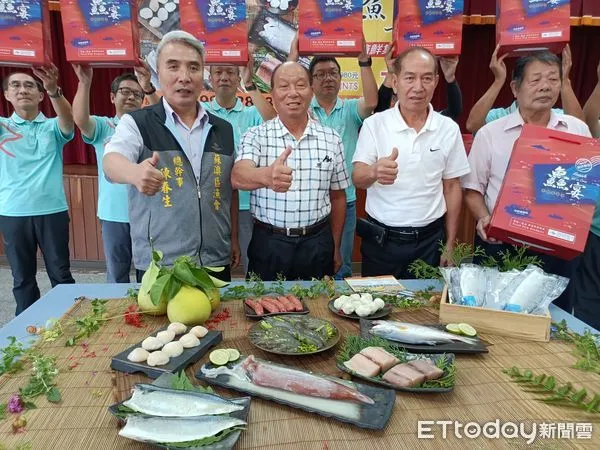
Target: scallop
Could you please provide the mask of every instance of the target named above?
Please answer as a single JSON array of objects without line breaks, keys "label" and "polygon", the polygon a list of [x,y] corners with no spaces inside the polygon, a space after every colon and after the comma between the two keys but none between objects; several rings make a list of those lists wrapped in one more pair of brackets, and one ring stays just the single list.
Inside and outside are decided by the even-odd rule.
[{"label": "scallop", "polygon": [[194,335],[198,338],[203,338],[208,333],[208,329],[202,326],[199,326],[199,325],[192,328],[189,333]]},{"label": "scallop", "polygon": [[160,8],[157,12],[157,16],[161,21],[165,21],[168,17],[168,13],[166,9],[164,8]]},{"label": "scallop", "polygon": [[150,0],[148,7],[154,12],[155,12],[158,10],[160,5],[159,4],[158,0]]},{"label": "scallop", "polygon": [[158,0],[160,3],[164,5],[165,4],[170,0]]},{"label": "scallop", "polygon": [[170,330],[165,330],[160,332],[155,336],[162,342],[163,346],[164,345],[174,340],[175,338],[175,332]]},{"label": "scallop", "polygon": [[157,350],[163,347],[163,342],[159,339],[158,338],[153,336],[148,336],[142,343],[142,347],[144,350],[151,351]]},{"label": "scallop", "polygon": [[177,335],[178,335],[186,333],[187,329],[186,325],[182,323],[178,322],[174,322],[169,325],[167,329],[174,332],[176,336]]},{"label": "scallop", "polygon": [[169,360],[169,356],[164,352],[159,350],[160,351],[155,351],[150,353],[147,359],[147,364],[150,366],[160,366],[168,364]]},{"label": "scallop", "polygon": [[176,4],[179,4],[179,0],[174,0],[175,5]]},{"label": "scallop", "polygon": [[137,363],[146,361],[149,355],[149,352],[144,349],[140,347],[137,347],[128,354],[127,358],[129,361]]},{"label": "scallop", "polygon": [[154,28],[158,28],[162,25],[162,21],[156,17],[154,17],[149,21],[149,25]]},{"label": "scallop", "polygon": [[163,346],[162,352],[166,354],[170,357],[173,358],[178,356],[182,354],[184,350],[184,348],[183,344],[179,341],[175,341],[167,343],[164,347]]},{"label": "scallop", "polygon": [[147,20],[152,18],[153,16],[153,12],[150,8],[146,7],[147,8],[142,8],[139,13],[142,18]]},{"label": "scallop", "polygon": [[279,7],[282,11],[286,11],[288,9],[289,5],[289,0],[281,0],[280,3]]},{"label": "scallop", "polygon": [[169,13],[174,12],[177,7],[177,5],[173,2],[169,2],[165,4],[164,9]]},{"label": "scallop", "polygon": [[179,340],[179,341],[183,346],[185,348],[191,348],[196,346],[200,344],[198,337],[190,332],[182,336]]},{"label": "scallop", "polygon": [[280,0],[270,0],[270,4],[272,8],[279,8],[280,4]]}]

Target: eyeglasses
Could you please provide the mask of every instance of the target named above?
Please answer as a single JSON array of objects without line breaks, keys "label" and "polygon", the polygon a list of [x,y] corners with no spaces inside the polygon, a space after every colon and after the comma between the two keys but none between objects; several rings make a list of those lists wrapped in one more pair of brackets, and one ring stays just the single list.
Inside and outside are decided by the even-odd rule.
[{"label": "eyeglasses", "polygon": [[143,92],[137,90],[133,90],[128,88],[121,88],[117,89],[117,92],[121,93],[122,96],[128,97],[132,95],[138,100],[142,100],[145,96]]},{"label": "eyeglasses", "polygon": [[313,74],[313,78],[316,79],[320,81],[324,80],[329,77],[330,78],[334,80],[339,78],[340,76],[340,72],[338,71],[333,71],[329,72],[317,72]]},{"label": "eyeglasses", "polygon": [[37,86],[36,83],[27,81],[22,83],[17,81],[13,81],[8,84],[9,88],[16,90],[23,88],[23,89],[31,91],[32,90],[36,89]]}]

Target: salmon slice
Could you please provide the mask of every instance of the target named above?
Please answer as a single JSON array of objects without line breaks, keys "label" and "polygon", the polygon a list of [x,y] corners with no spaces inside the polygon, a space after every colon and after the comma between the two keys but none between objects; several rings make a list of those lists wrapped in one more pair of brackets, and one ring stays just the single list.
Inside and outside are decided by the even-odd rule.
[{"label": "salmon slice", "polygon": [[427,360],[415,360],[408,363],[409,365],[425,375],[426,380],[434,380],[442,377],[444,372],[438,367],[430,360],[426,359]]},{"label": "salmon slice", "polygon": [[345,366],[356,373],[366,377],[374,377],[380,373],[380,366],[375,363],[363,355],[358,353],[349,360],[343,363]]},{"label": "salmon slice", "polygon": [[375,363],[380,367],[382,372],[384,372],[388,370],[392,367],[398,364],[400,360],[382,348],[380,347],[365,347],[360,353],[364,356],[368,358]]}]

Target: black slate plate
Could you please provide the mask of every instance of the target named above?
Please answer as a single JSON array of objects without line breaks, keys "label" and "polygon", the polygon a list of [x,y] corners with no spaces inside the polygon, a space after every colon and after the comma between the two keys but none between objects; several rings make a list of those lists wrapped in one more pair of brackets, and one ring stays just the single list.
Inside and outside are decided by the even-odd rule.
[{"label": "black slate plate", "polygon": [[[212,347],[219,344],[222,340],[222,331],[209,331],[207,335],[200,339],[200,345],[192,348],[185,348],[182,354],[169,360],[168,364],[161,366],[150,366],[144,362],[142,363],[135,363],[128,360],[127,357],[132,350],[141,346],[141,341],[125,350],[112,358],[111,365],[111,369],[126,373],[130,373],[141,372],[154,379],[165,373],[173,373],[178,372],[184,369],[189,365],[194,363],[204,356],[208,351]],[[166,330],[167,326],[152,333],[153,336],[160,331]],[[176,339],[181,336],[179,334]]]},{"label": "black slate plate", "polygon": [[[466,354],[489,353],[487,347],[489,344],[478,337],[474,337],[478,341],[474,346],[460,341],[455,341],[451,343],[445,344],[430,345],[424,344],[412,344],[399,342],[387,339],[389,342],[413,352],[428,353],[445,353]],[[360,321],[360,336],[366,339],[372,337],[370,330],[373,326],[373,321],[362,319]],[[438,324],[419,324],[444,331],[445,331],[444,325]]]},{"label": "black slate plate", "polygon": [[[361,375],[349,369],[344,364],[338,363],[335,365],[341,370],[352,375],[352,376],[395,390],[418,393],[443,393],[452,391],[454,389],[454,385],[446,388],[434,387],[426,388],[428,387],[398,387],[391,384],[380,378],[368,377]],[[406,353],[407,360],[412,360],[430,358],[434,363],[441,358],[445,359],[447,364],[451,364],[455,362],[455,354],[416,354]],[[444,370],[444,376],[447,376],[447,370]]]},{"label": "black slate plate", "polygon": [[341,338],[340,330],[332,323],[324,319],[318,319],[326,322],[336,330],[336,335],[328,340],[323,347],[311,352],[291,352],[281,351],[269,348],[256,342],[257,339],[255,333],[262,331],[260,324],[262,322],[255,323],[248,331],[248,335],[250,342],[258,348],[266,352],[280,355],[293,356],[299,356],[310,355],[323,352],[332,348],[338,343]]},{"label": "black slate plate", "polygon": [[[370,397],[375,403],[371,405],[361,403],[357,404],[345,401],[330,400],[339,406],[342,410],[350,405],[359,405],[359,414],[358,418],[353,418],[303,405],[278,397],[276,392],[286,392],[272,388],[273,394],[254,392],[252,383],[247,383],[247,387],[236,386],[231,383],[232,376],[228,374],[220,374],[214,378],[207,377],[201,372],[205,368],[215,368],[212,364],[204,364],[196,374],[196,378],[214,385],[231,389],[253,396],[269,400],[288,406],[323,416],[328,417],[363,428],[380,430],[385,427],[391,416],[396,398],[396,392],[392,389],[371,386],[366,384],[349,382],[330,376],[315,374],[327,379],[344,383],[355,388],[360,392]],[[267,363],[271,365],[287,369],[300,370],[294,367],[257,359],[256,361]],[[236,363],[229,363],[227,367],[232,367]]]},{"label": "black slate plate", "polygon": [[[350,314],[346,314],[341,310],[337,310],[333,305],[335,300],[330,300],[328,303],[329,310],[335,314],[341,317],[360,321],[361,317],[354,313]],[[388,316],[392,310],[392,306],[386,303],[386,306],[380,310],[371,315],[364,317],[364,319],[379,319]]]},{"label": "black slate plate", "polygon": [[[232,433],[217,443],[200,447],[187,447],[188,450],[198,449],[209,450],[228,450],[233,449],[239,438],[242,432],[241,430]],[[228,398],[233,402],[237,403],[244,406],[244,409],[234,412],[228,415],[248,422],[249,407],[250,408],[251,397],[239,397],[237,398]],[[154,386],[170,389],[171,383],[171,378],[175,376],[172,374],[163,374],[152,383]],[[109,406],[109,412],[117,417],[120,422],[125,423],[118,415],[118,407],[124,403],[124,401]],[[156,448],[163,448],[168,449],[168,447],[159,444],[149,443],[145,443]]]},{"label": "black slate plate", "polygon": [[[274,313],[268,313],[265,309],[265,314],[261,315],[257,315],[252,308],[250,308],[244,301],[244,313],[247,318],[256,319],[261,319],[265,317],[275,316],[280,315],[290,315],[297,314],[302,315],[309,314],[310,310],[306,304],[303,300],[299,300],[302,304],[304,309],[301,311],[280,312]],[[268,297],[273,297],[277,298],[281,294],[275,294],[271,295],[267,293],[257,298]]]}]

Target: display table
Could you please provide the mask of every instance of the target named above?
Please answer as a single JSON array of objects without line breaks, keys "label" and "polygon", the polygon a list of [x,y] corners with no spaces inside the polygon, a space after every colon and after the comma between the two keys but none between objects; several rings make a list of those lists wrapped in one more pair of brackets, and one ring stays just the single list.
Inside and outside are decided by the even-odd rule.
[{"label": "display table", "polygon": [[[575,435],[575,423],[587,425],[598,421],[597,416],[577,410],[550,406],[536,400],[533,394],[525,392],[502,373],[502,369],[515,366],[553,375],[560,381],[568,381],[592,391],[600,392],[600,376],[572,368],[577,358],[572,356],[573,346],[560,341],[542,343],[482,334],[482,338],[491,344],[488,355],[457,355],[456,384],[454,391],[442,394],[419,394],[398,392],[392,417],[383,431],[365,430],[331,419],[257,398],[252,399],[248,428],[242,435],[235,448],[352,449],[446,448],[450,446],[458,448],[500,448],[525,443],[525,438],[497,439],[455,437],[453,425],[448,425],[448,435],[442,439],[442,426],[430,424],[432,439],[418,439],[418,421],[458,421],[463,425],[473,421],[482,424],[493,421],[523,423],[527,432],[532,424],[555,423],[555,440],[539,440],[543,443],[561,448],[598,446],[600,439],[592,432],[590,440],[584,439],[587,434]],[[41,346],[57,356],[59,369],[58,385],[63,397],[61,404],[52,404],[41,398],[35,400],[39,408],[25,412],[28,422],[25,433],[12,434],[12,414],[0,422],[0,441],[10,448],[29,441],[34,449],[68,448],[79,449],[122,448],[133,449],[149,447],[118,436],[118,421],[107,412],[108,405],[126,397],[133,383],[151,381],[142,375],[127,375],[111,371],[110,362],[113,355],[144,338],[155,329],[166,323],[166,317],[154,318],[146,317],[147,328],[140,329],[118,322],[105,324],[99,331],[75,347],[64,347],[64,340]],[[245,318],[242,301],[222,302],[221,309],[227,308],[231,316],[216,327],[223,332],[222,348],[235,347],[242,353],[334,376],[344,375],[335,366],[335,358],[344,336],[359,334],[359,322],[339,317],[328,310],[326,297],[307,301],[311,314],[332,321],[342,333],[342,339],[336,348],[313,356],[281,357],[258,350],[247,340],[247,330],[255,322]],[[53,289],[35,304],[0,330],[0,343],[10,335],[25,340],[27,325],[43,326],[48,318],[59,317],[73,306],[74,298],[122,298],[132,285],[63,285]],[[416,323],[437,323],[437,311],[433,309],[396,310],[388,318]],[[0,377],[0,403],[26,382],[27,372]],[[585,324],[553,307],[551,311],[554,322],[565,319],[572,330],[583,333]],[[417,290],[432,285],[430,281],[405,281],[406,288]],[[558,428],[561,422],[573,431],[569,439],[559,438]],[[204,357],[186,371],[192,376],[208,358]],[[127,302],[123,299],[109,302],[115,309],[123,309]],[[233,391],[217,389],[218,393],[228,396],[239,395]]]}]

